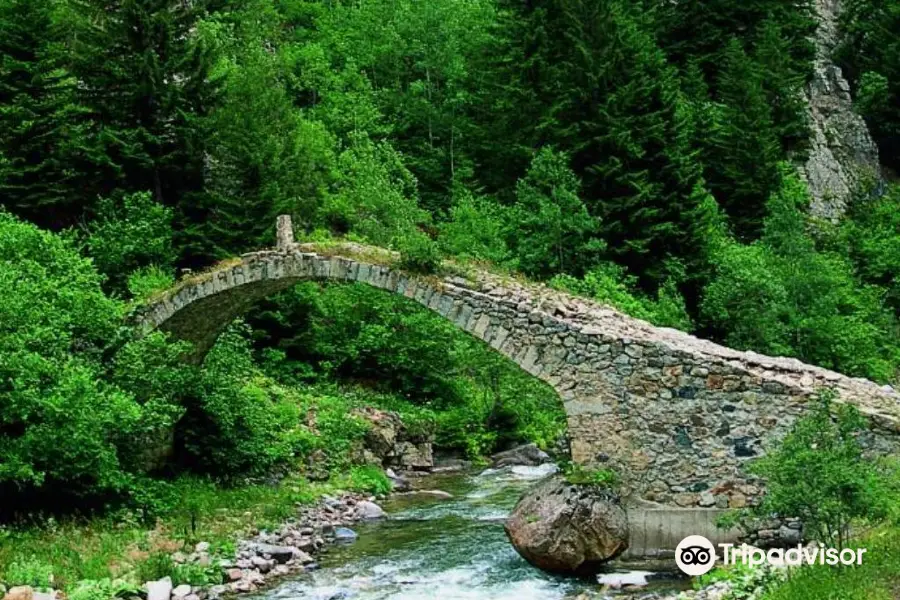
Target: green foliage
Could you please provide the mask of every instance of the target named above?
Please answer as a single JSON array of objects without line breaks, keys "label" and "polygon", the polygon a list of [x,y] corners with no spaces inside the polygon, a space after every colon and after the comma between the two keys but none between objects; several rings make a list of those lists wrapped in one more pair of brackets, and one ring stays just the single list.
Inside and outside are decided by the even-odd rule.
[{"label": "green foliage", "polygon": [[210,255],[216,258],[231,256],[270,244],[274,220],[278,214],[293,214],[298,227],[316,224],[312,217],[321,206],[330,188],[338,178],[335,137],[320,123],[306,118],[298,112],[283,82],[290,68],[283,57],[266,50],[267,39],[276,33],[258,25],[262,31],[251,30],[242,36],[238,25],[228,22],[233,18],[258,24],[264,23],[265,9],[254,3],[246,5],[246,12],[229,17],[223,15],[203,23],[200,33],[205,42],[220,49],[222,55],[216,63],[215,75],[222,83],[222,99],[205,124],[210,133],[210,161],[207,186],[196,202],[197,214],[191,216],[192,225],[187,236],[191,255]]},{"label": "green foliage", "polygon": [[893,528],[876,528],[857,541],[857,546],[868,550],[861,565],[851,568],[836,568],[825,565],[815,565],[804,567],[791,573],[790,577],[763,595],[764,600],[819,600],[823,598],[840,598],[844,600],[890,600],[896,596],[897,585],[900,580],[900,530]]},{"label": "green foliage", "polygon": [[223,581],[223,574],[222,569],[217,565],[180,564],[175,565],[171,573],[172,580],[174,585],[208,586],[221,584]]},{"label": "green foliage", "polygon": [[739,562],[733,565],[718,568],[696,579],[694,583],[695,589],[700,589],[718,582],[729,582],[732,598],[739,599],[759,597],[763,593],[775,587],[789,577],[784,569],[772,568],[767,565],[759,567],[751,567]]},{"label": "green foliage", "polygon": [[223,334],[206,359],[199,383],[197,397],[188,405],[183,430],[183,444],[188,460],[198,468],[225,478],[259,475],[285,463],[294,456],[296,446],[303,438],[299,422],[300,412],[298,403],[290,390],[277,385],[261,373],[253,361],[249,343],[238,325],[234,326]]},{"label": "green foliage", "polygon": [[660,326],[671,327],[688,331],[694,328],[682,296],[672,280],[666,280],[658,292],[657,299],[653,300],[645,297],[635,290],[636,279],[625,274],[624,270],[613,263],[601,263],[580,279],[567,275],[559,275],[550,281],[551,286],[566,292],[591,298],[601,303],[607,304],[631,316],[648,321]]},{"label": "green foliage", "polygon": [[620,476],[613,469],[590,469],[577,464],[572,463],[566,469],[564,473],[565,479],[570,483],[576,485],[587,485],[605,488],[614,488],[620,484]]},{"label": "green foliage", "polygon": [[884,308],[878,288],[860,283],[849,260],[839,252],[817,249],[800,208],[808,203],[805,188],[794,175],[784,170],[781,190],[770,198],[762,240],[751,245],[732,243],[719,245],[712,259],[715,269],[714,279],[704,289],[700,315],[708,328],[727,345],[774,355],[787,355],[850,374],[887,382],[893,378],[899,365],[896,318]]},{"label": "green foliage", "polygon": [[833,393],[823,392],[809,414],[798,420],[781,444],[750,465],[752,472],[766,479],[767,493],[753,512],[764,517],[772,514],[787,515],[801,519],[808,537],[829,546],[843,548],[848,541],[851,523],[859,519],[879,521],[888,515],[892,495],[875,462],[865,457],[858,437],[866,427],[865,420],[854,406],[833,403]]},{"label": "green foliage", "polygon": [[127,288],[132,297],[137,301],[146,301],[156,293],[169,289],[175,284],[175,279],[169,270],[164,269],[154,265],[140,268],[129,275],[127,281]]},{"label": "green foliage", "polygon": [[355,233],[372,243],[388,246],[395,240],[414,231],[418,224],[427,222],[427,213],[417,207],[416,180],[403,163],[402,157],[386,142],[377,143],[362,135],[354,135],[348,148],[341,153],[338,159],[338,167],[342,174],[341,183],[336,193],[327,198],[322,209],[322,219],[337,233]]},{"label": "green foliage", "polygon": [[403,236],[398,243],[400,255],[399,266],[414,273],[431,274],[438,272],[441,266],[442,258],[439,246],[436,242],[420,231],[414,231]]},{"label": "green foliage", "polygon": [[[16,259],[0,262],[0,290],[5,300],[0,306],[0,344],[5,359],[0,364],[0,377],[14,384],[0,391],[0,485],[11,501],[3,509],[15,510],[17,502],[32,493],[59,494],[63,497],[122,490],[129,484],[130,476],[124,469],[127,453],[136,436],[152,435],[172,426],[176,413],[167,396],[145,395],[142,400],[105,379],[102,361],[110,344],[116,340],[123,312],[121,306],[104,296],[100,288],[101,279],[89,261],[79,256],[74,246],[0,212],[0,254]],[[130,347],[132,360],[136,360],[143,352],[137,347]]]},{"label": "green foliage", "polygon": [[124,196],[121,200],[103,199],[98,203],[98,217],[92,224],[86,241],[87,251],[100,271],[108,277],[115,286],[121,286],[135,271],[155,265],[158,269],[171,269],[175,258],[172,227],[173,211],[154,201],[149,193],[137,193]]},{"label": "green foliage", "polygon": [[705,174],[712,192],[719,200],[734,225],[735,232],[743,239],[752,239],[758,236],[767,200],[778,187],[778,162],[783,156],[764,88],[764,67],[751,61],[745,53],[739,40],[734,37],[725,49],[722,59],[722,70],[717,84],[720,101],[723,105],[713,122]]},{"label": "green foliage", "polygon": [[24,560],[12,562],[5,570],[3,578],[6,584],[10,586],[30,586],[36,589],[49,589],[53,587],[54,580],[52,566],[43,562],[34,555]]},{"label": "green foliage", "polygon": [[378,386],[421,401],[440,396],[454,397],[450,377],[454,369],[448,349],[453,348],[457,333],[452,324],[409,301],[362,285],[320,287],[314,284],[302,284],[278,296],[275,302],[251,322],[257,327],[266,329],[265,344],[284,350],[290,360],[309,362],[318,372],[343,378],[377,382]]},{"label": "green foliage", "polygon": [[312,455],[315,450],[323,451],[317,458],[326,464],[320,465],[333,470],[347,469],[352,463],[353,453],[359,446],[368,430],[368,423],[360,417],[351,413],[352,400],[342,393],[325,393],[307,395],[301,405],[316,433],[316,437],[310,440],[307,454]]},{"label": "green foliage", "polygon": [[357,466],[351,468],[348,477],[348,486],[349,490],[378,495],[385,495],[391,492],[392,485],[384,471],[380,467],[366,466]]},{"label": "green foliage", "polygon": [[453,256],[490,262],[500,266],[510,260],[511,254],[505,241],[509,226],[506,209],[488,198],[474,195],[467,190],[463,189],[456,191],[448,220],[440,225],[440,235],[438,240],[444,251]]},{"label": "green foliage", "polygon": [[537,153],[526,176],[518,182],[516,190],[517,201],[509,214],[510,222],[509,229],[511,246],[515,249],[518,267],[529,275],[542,278],[561,273],[579,273],[592,266],[592,256],[604,249],[603,243],[595,238],[600,223],[590,216],[579,196],[580,183],[568,166],[569,157],[550,148],[545,148]]},{"label": "green foliage", "polygon": [[112,579],[107,578],[99,580],[82,580],[77,583],[68,595],[71,600],[108,600],[112,598],[122,597],[140,592],[134,585],[120,579]]},{"label": "green foliage", "polygon": [[900,44],[895,33],[900,25],[900,5],[894,0],[851,0],[844,5],[840,18],[842,39],[836,55],[855,90],[856,105],[862,113],[878,145],[882,162],[894,169],[900,167],[900,91]]},{"label": "green foliage", "polygon": [[879,286],[886,290],[885,301],[894,310],[895,314],[900,315],[900,186],[892,184],[884,195],[858,202],[854,207],[852,219],[847,219],[842,223],[840,235],[849,249],[849,254],[860,277],[865,283]]},{"label": "green foliage", "polygon": [[72,225],[102,189],[100,142],[97,129],[86,117],[88,110],[78,98],[78,80],[68,67],[68,59],[54,43],[59,26],[55,15],[57,4],[50,0],[5,0],[0,6],[0,202],[10,210],[46,226]]}]

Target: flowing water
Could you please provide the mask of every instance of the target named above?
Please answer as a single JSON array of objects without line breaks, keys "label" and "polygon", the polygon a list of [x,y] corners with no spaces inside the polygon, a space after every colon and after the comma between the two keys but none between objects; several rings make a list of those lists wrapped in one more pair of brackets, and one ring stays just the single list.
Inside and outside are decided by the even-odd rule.
[{"label": "flowing water", "polygon": [[[580,580],[555,577],[532,567],[518,555],[508,541],[503,530],[503,521],[525,489],[550,472],[547,466],[489,470],[477,475],[431,476],[426,485],[453,493],[452,500],[421,495],[392,498],[383,505],[390,516],[388,520],[358,525],[359,540],[351,544],[336,546],[320,557],[320,569],[283,584],[263,594],[264,600],[542,600],[573,599],[584,593],[589,598],[607,598],[597,580]],[[667,576],[655,583],[653,574],[640,571],[612,571],[602,577],[629,582],[650,577],[651,583],[643,592],[675,589],[680,585]]]}]

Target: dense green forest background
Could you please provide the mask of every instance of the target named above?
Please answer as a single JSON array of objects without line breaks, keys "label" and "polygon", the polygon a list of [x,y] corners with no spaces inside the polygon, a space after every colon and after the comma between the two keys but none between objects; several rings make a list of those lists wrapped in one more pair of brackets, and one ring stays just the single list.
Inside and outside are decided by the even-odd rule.
[{"label": "dense green forest background", "polygon": [[[791,164],[802,159],[809,133],[801,91],[812,74],[814,18],[810,1],[503,0],[0,0],[0,203],[0,472],[0,492],[25,504],[62,493],[81,502],[123,497],[149,507],[161,496],[139,468],[141,442],[177,423],[177,466],[226,480],[263,475],[324,448],[337,469],[348,460],[343,442],[359,434],[340,417],[362,396],[436,430],[440,445],[478,456],[511,441],[534,440],[551,447],[565,428],[553,394],[438,319],[369,289],[304,285],[264,302],[225,335],[201,370],[180,364],[180,348],[156,335],[138,340],[121,323],[132,304],[174,281],[181,269],[201,270],[219,260],[273,244],[275,215],[292,214],[299,236],[318,241],[344,236],[411,254],[479,261],[611,304],[637,317],[761,353],[791,356],[851,375],[896,384],[900,367],[900,187],[871,181],[838,224],[808,217],[809,194]],[[900,168],[900,6],[895,0],[849,0],[843,18],[840,60],[888,168]],[[299,417],[315,404],[328,435],[313,435]]]}]

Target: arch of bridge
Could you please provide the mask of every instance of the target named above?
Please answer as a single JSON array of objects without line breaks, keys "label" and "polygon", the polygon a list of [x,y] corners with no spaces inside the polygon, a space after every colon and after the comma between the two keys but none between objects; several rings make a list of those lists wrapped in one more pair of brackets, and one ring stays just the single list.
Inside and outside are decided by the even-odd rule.
[{"label": "arch of bridge", "polygon": [[406,297],[434,311],[553,387],[562,400],[567,416],[573,460],[583,465],[616,468],[632,496],[676,506],[741,506],[760,494],[762,486],[741,468],[747,460],[759,455],[769,442],[782,436],[821,388],[835,389],[841,402],[852,402],[871,420],[866,442],[876,452],[894,451],[900,426],[900,395],[893,389],[788,359],[732,350],[672,329],[656,327],[591,301],[488,272],[455,268],[457,275],[420,276],[396,268],[396,256],[385,250],[349,243],[324,246],[293,244],[289,226],[280,221],[278,248],[250,253],[203,274],[190,277],[141,309],[136,317],[145,330],[160,329],[194,344],[193,361],[201,361],[223,328],[260,299],[305,280],[360,283]]}]

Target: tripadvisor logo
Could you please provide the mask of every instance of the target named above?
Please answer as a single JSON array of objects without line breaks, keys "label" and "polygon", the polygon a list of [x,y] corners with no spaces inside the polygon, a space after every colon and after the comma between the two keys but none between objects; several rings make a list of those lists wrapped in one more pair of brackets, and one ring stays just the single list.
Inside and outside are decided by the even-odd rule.
[{"label": "tripadvisor logo", "polygon": [[[805,547],[801,544],[787,549],[775,548],[767,551],[744,544],[739,546],[729,543],[718,544],[722,551],[722,560],[725,565],[743,564],[752,567],[759,566],[763,564],[797,566],[804,564],[815,565],[861,565],[863,556],[868,550],[864,548],[843,548]],[[693,535],[685,538],[678,544],[675,554],[676,563],[680,570],[689,576],[699,576],[707,573],[714,567],[717,559],[716,547],[704,536]]]},{"label": "tripadvisor logo", "polygon": [[699,576],[707,573],[714,567],[717,557],[714,546],[706,537],[696,535],[685,537],[677,546],[675,556],[676,563],[680,570],[690,576]]}]

